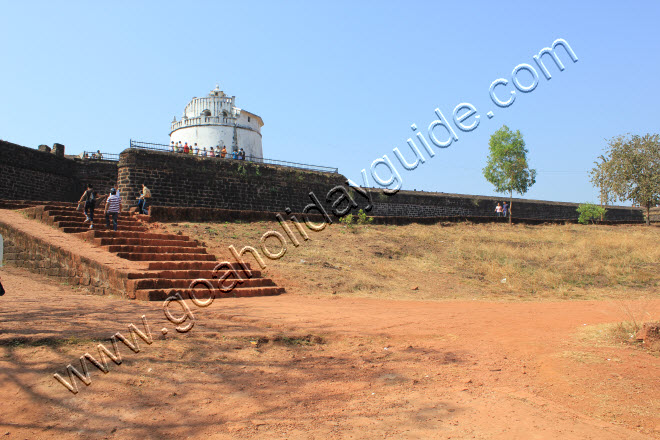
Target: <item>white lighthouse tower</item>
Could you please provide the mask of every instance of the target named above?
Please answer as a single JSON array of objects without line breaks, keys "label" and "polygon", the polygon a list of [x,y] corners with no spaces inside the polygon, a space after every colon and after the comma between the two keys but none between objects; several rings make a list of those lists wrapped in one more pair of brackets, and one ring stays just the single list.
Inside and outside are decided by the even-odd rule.
[{"label": "white lighthouse tower", "polygon": [[264,124],[261,117],[235,106],[235,96],[228,96],[216,86],[206,97],[192,99],[185,109],[182,119],[177,121],[175,117],[171,125],[170,140],[176,142],[187,143],[192,147],[196,142],[200,149],[219,146],[221,149],[224,145],[228,152],[235,151],[242,147],[249,158],[263,158],[261,128]]}]

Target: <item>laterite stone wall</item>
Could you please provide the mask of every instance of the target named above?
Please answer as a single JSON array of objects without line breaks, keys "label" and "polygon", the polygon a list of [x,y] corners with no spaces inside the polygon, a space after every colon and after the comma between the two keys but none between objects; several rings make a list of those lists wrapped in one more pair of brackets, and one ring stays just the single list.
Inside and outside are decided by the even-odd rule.
[{"label": "laterite stone wall", "polygon": [[117,182],[117,162],[105,161],[97,161],[67,158],[45,151],[40,151],[4,141],[0,141],[0,198],[14,200],[24,200],[77,201],[82,194],[87,183],[92,183],[97,191],[103,194],[107,194],[110,187]]},{"label": "laterite stone wall", "polygon": [[63,283],[84,288],[95,294],[103,294],[126,295],[127,274],[119,272],[99,263],[71,253],[20,231],[7,224],[0,222],[0,233],[4,240],[4,264],[25,268],[32,272],[57,278]]},{"label": "laterite stone wall", "polygon": [[306,171],[293,168],[255,163],[247,161],[224,160],[219,158],[207,158],[141,150],[126,150],[120,154],[119,169],[119,185],[124,206],[135,205],[143,182],[152,191],[151,205],[156,206],[211,208],[273,212],[282,212],[288,207],[294,212],[301,212],[305,206],[312,202],[308,192],[313,192],[325,206],[330,205],[325,201],[327,192],[336,185],[345,185],[346,179],[341,174]]}]

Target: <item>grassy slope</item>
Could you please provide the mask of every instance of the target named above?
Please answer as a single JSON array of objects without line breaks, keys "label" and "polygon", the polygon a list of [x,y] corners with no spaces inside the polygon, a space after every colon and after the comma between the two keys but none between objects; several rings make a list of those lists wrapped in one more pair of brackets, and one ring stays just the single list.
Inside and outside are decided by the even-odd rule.
[{"label": "grassy slope", "polygon": [[[525,225],[477,224],[455,224],[392,226],[347,226],[336,224],[316,233],[305,228],[311,239],[295,247],[287,240],[288,250],[282,259],[273,260],[263,257],[267,265],[266,273],[294,293],[405,299],[443,299],[458,298],[569,299],[622,298],[660,295],[660,228],[639,226]],[[229,244],[239,249],[245,246],[253,246],[260,250],[260,237],[267,231],[274,230],[285,234],[277,222],[257,222],[253,223],[182,223],[165,225],[168,229],[185,233],[207,245],[210,251],[222,258],[230,259]],[[280,245],[274,237],[266,242],[276,252]],[[253,261],[248,254],[246,261]]]}]

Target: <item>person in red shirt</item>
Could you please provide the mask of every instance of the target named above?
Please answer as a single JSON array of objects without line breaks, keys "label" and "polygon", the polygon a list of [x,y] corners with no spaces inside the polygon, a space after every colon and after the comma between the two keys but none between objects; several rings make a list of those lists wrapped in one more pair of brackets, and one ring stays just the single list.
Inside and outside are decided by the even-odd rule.
[{"label": "person in red shirt", "polygon": [[184,146],[183,152],[184,154],[188,154],[189,152],[189,148],[187,142],[186,142]]}]

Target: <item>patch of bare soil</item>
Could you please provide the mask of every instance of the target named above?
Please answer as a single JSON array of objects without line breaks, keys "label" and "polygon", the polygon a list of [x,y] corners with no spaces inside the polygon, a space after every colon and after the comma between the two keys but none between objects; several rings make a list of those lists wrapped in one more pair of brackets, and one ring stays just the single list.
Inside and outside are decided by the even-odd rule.
[{"label": "patch of bare soil", "polygon": [[[114,439],[144,438],[281,439],[398,438],[414,439],[660,439],[660,358],[630,345],[595,344],[584,337],[584,329],[622,320],[620,307],[611,301],[489,303],[476,301],[397,301],[287,294],[279,297],[219,299],[205,309],[189,304],[196,320],[192,330],[179,334],[165,318],[161,304],[138,303],[111,297],[88,296],[16,268],[3,268],[0,273],[8,294],[0,299],[0,432],[3,438]],[[107,339],[118,330],[127,336],[129,323],[144,331],[143,314],[154,339],[150,345],[138,337],[138,354],[120,342],[121,366],[109,361],[107,375],[87,362],[91,383],[87,387],[78,380],[79,394],[73,394],[52,377],[55,372],[66,376],[66,365],[72,363],[82,371],[78,357],[88,352],[98,359],[98,341],[113,349]],[[172,313],[179,317],[179,309],[173,304]],[[656,299],[646,307],[660,307]]]}]

